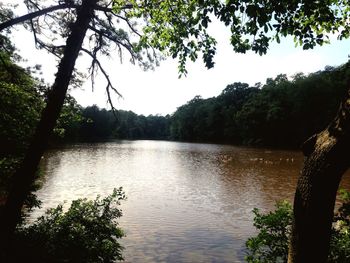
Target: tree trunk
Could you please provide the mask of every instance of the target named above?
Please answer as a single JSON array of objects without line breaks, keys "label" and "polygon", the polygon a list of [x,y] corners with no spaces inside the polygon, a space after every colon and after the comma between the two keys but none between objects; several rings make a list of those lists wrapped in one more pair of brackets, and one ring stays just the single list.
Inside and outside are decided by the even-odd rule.
[{"label": "tree trunk", "polygon": [[342,103],[336,117],[325,130],[315,135],[303,144],[303,150],[305,157],[304,165],[298,182],[294,200],[294,219],[288,257],[288,263],[301,263],[314,262],[321,263],[326,262],[328,256],[332,222],[337,190],[342,176],[348,168],[350,163],[350,156],[349,152],[350,142],[350,88],[346,97]]},{"label": "tree trunk", "polygon": [[13,184],[11,188],[5,205],[0,216],[0,242],[1,256],[0,261],[6,257],[6,250],[17,225],[20,221],[22,207],[26,198],[35,179],[35,175],[41,158],[47,145],[50,134],[51,134],[61,110],[72,74],[74,69],[75,63],[82,45],[88,26],[94,14],[94,6],[98,0],[84,0],[81,6],[77,11],[77,19],[71,28],[71,32],[66,42],[66,47],[57,71],[56,78],[48,98],[46,106],[42,113],[41,118],[32,141],[27,151],[24,159],[19,168],[13,176]]}]

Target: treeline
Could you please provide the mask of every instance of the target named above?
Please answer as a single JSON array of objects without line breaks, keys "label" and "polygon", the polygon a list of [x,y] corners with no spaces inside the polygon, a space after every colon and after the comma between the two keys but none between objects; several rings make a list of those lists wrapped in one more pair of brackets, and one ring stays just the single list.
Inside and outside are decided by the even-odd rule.
[{"label": "treeline", "polygon": [[[300,73],[289,79],[285,75],[281,74],[274,78],[267,79],[265,84],[258,83],[253,86],[239,82],[228,85],[218,96],[206,99],[197,96],[177,109],[173,114],[164,116],[154,115],[145,116],[136,114],[130,111],[118,110],[114,112],[99,107],[95,105],[84,108],[79,105],[73,97],[68,96],[51,139],[52,143],[75,141],[96,141],[112,139],[154,139],[237,144],[279,147],[297,147],[311,135],[325,127],[335,115],[340,101],[347,89],[346,85],[349,71],[347,64],[336,68],[327,66],[324,70],[307,75]],[[3,56],[0,80],[0,103],[1,115],[0,119],[2,155],[22,151],[34,129],[46,99],[47,87],[38,80],[30,77],[30,71],[22,69]]]},{"label": "treeline", "polygon": [[299,146],[310,136],[325,127],[335,115],[340,101],[347,89],[346,85],[348,77],[347,64],[337,68],[327,67],[323,70],[307,75],[300,73],[289,79],[283,74],[278,75],[275,79],[269,78],[264,85],[258,83],[253,86],[238,82],[229,85],[216,97],[205,99],[197,96],[177,109],[172,115],[162,116],[148,116],[138,115],[130,111],[116,111],[115,115],[110,111],[93,106],[82,108],[78,105],[73,103],[71,109],[65,108],[67,113],[77,107],[75,120],[79,122],[67,122],[61,127],[65,132],[63,139],[85,141],[109,139],[160,139],[199,142],[208,142],[294,148]]},{"label": "treeline", "polygon": [[84,108],[77,104],[73,97],[69,97],[70,101],[70,104],[66,104],[61,115],[58,125],[52,138],[52,142],[81,141],[98,141],[112,139],[169,139],[170,118],[168,114],[166,117],[155,115],[144,116],[142,115],[138,115],[131,111],[117,110],[114,112],[99,107],[95,105]]},{"label": "treeline", "polygon": [[218,97],[206,99],[196,97],[181,107],[171,116],[170,125],[170,138],[177,140],[215,142],[251,145],[260,145],[278,147],[299,147],[308,137],[324,128],[336,114],[340,101],[347,89],[347,82],[349,74],[348,64],[337,68],[327,67],[323,70],[307,75],[299,73],[289,80],[286,75],[280,74],[274,79],[269,78],[264,85],[258,83],[252,87],[245,83],[235,83],[227,86]]}]

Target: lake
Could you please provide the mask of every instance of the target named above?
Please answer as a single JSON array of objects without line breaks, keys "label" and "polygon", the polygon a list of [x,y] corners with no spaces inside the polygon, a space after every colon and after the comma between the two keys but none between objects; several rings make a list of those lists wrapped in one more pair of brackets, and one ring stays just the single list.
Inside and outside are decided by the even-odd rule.
[{"label": "lake", "polygon": [[[68,145],[58,149],[49,150],[45,155],[41,165],[45,175],[43,186],[37,193],[38,197],[43,203],[41,209],[35,210],[31,216],[32,219],[42,214],[47,208],[56,206],[64,201],[68,204],[71,200],[85,197],[93,199],[98,194],[102,196],[112,193],[113,188],[122,186],[128,198],[122,205],[123,215],[119,222],[127,235],[121,242],[125,248],[124,255],[127,262],[244,262],[244,244],[247,238],[254,234],[252,209],[256,207],[266,211],[273,210],[276,201],[284,199],[292,201],[299,172],[304,158],[300,152],[239,147],[223,145],[140,140],[142,141],[117,141],[102,143]],[[346,176],[345,188],[349,186],[349,176]]]}]

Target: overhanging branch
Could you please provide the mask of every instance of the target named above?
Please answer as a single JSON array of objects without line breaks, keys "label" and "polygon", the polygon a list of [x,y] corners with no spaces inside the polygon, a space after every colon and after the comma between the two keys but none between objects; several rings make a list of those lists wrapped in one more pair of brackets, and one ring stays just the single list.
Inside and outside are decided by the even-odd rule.
[{"label": "overhanging branch", "polygon": [[113,104],[110,91],[112,90],[114,92],[120,97],[122,98],[122,96],[118,91],[113,85],[107,73],[104,69],[100,62],[97,58],[95,54],[88,50],[84,48],[81,48],[81,52],[82,51],[89,55],[92,59],[92,65],[97,64],[98,67],[104,76],[107,81],[106,91],[107,93],[108,102],[110,105],[115,118],[117,118],[116,113],[116,109]]},{"label": "overhanging branch", "polygon": [[74,8],[78,7],[78,6],[71,3],[66,3],[64,4],[53,6],[36,11],[19,17],[17,17],[7,21],[0,24],[0,31],[1,31],[9,27],[25,22],[25,21],[30,20],[45,14],[59,10],[69,8]]},{"label": "overhanging branch", "polygon": [[131,44],[127,39],[123,39],[128,43],[124,43],[118,39],[116,35],[109,35],[105,32],[94,27],[90,26],[89,25],[89,29],[101,36],[104,37],[118,45],[119,45],[125,48],[129,53],[130,54],[132,63],[135,63],[136,57],[135,53],[133,50],[132,42]]},{"label": "overhanging branch", "polygon": [[[7,28],[24,22],[49,13],[59,10],[69,8],[77,8],[80,6],[72,3],[65,3],[63,4],[57,5],[45,8],[42,9],[25,15],[14,18],[0,24],[0,31],[1,31]],[[106,12],[110,12],[113,13],[113,9],[96,5],[95,10]],[[130,9],[134,6],[130,5],[125,5],[125,6],[120,9]]]}]

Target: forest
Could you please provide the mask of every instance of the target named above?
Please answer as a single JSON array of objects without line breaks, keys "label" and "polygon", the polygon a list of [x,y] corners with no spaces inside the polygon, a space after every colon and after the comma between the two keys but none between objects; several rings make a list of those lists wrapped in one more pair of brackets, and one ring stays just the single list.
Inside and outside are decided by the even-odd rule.
[{"label": "forest", "polygon": [[[114,139],[147,139],[218,143],[298,149],[307,138],[326,127],[337,111],[339,103],[346,92],[346,86],[345,77],[348,72],[346,65],[336,67],[328,66],[323,70],[306,75],[300,72],[289,78],[284,74],[267,79],[265,84],[258,83],[253,86],[239,82],[227,85],[218,96],[205,99],[197,96],[183,105],[179,106],[175,112],[166,116],[154,115],[138,115],[131,111],[118,110],[112,111],[93,105],[84,108],[77,103],[74,98],[70,96],[66,98],[64,107],[50,143],[98,141]],[[40,93],[39,89],[28,90],[27,98],[22,98],[22,105],[31,104],[36,94]],[[19,109],[9,112],[8,118],[23,118],[23,120],[18,119],[16,123],[22,123],[26,116],[20,113]],[[43,105],[45,98],[37,95],[35,105]],[[1,136],[8,140],[1,143],[5,145],[11,144],[11,136]]]}]

